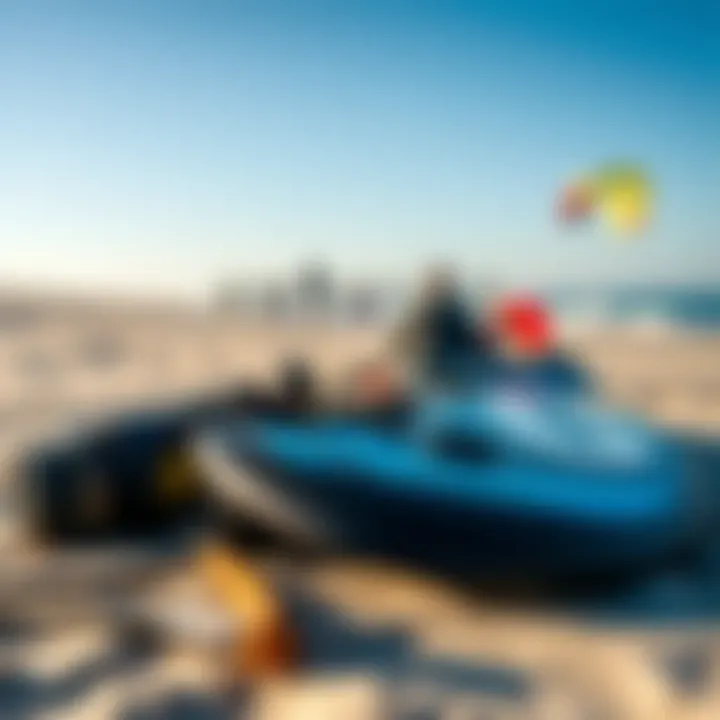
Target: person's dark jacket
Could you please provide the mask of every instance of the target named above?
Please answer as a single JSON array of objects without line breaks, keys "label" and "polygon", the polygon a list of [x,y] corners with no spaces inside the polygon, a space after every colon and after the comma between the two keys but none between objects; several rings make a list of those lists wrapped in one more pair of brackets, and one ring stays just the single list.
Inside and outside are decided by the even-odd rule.
[{"label": "person's dark jacket", "polygon": [[419,307],[400,328],[398,336],[400,351],[405,354],[413,365],[431,379],[447,379],[462,367],[480,359],[487,350],[488,341],[478,331],[473,318],[466,308],[461,298],[453,294],[427,302]]}]

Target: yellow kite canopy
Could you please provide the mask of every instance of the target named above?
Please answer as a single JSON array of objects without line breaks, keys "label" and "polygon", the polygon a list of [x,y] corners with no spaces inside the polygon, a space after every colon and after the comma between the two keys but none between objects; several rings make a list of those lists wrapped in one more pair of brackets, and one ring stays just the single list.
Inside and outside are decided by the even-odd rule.
[{"label": "yellow kite canopy", "polygon": [[575,222],[588,219],[592,215],[599,215],[616,234],[623,236],[636,235],[645,228],[650,218],[652,201],[652,187],[646,175],[638,166],[617,163],[605,166],[580,180],[573,183],[565,190],[561,205],[561,215],[566,222]]}]

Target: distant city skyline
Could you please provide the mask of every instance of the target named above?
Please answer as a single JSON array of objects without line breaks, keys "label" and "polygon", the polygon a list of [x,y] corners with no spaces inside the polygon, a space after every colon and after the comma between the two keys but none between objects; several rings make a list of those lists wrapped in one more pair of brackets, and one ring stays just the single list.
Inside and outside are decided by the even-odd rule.
[{"label": "distant city skyline", "polygon": [[[464,273],[515,283],[594,280],[720,282],[720,134],[720,6],[701,0],[509,0],[413,2],[398,0],[225,2],[221,0],[130,0],[101,4],[88,0],[5,0],[0,7],[0,231],[0,282],[203,296],[218,279],[232,274],[281,275],[310,257],[326,259],[341,276],[408,278],[436,257],[452,257]],[[561,185],[575,174],[614,157],[638,160],[658,186],[658,211],[646,238],[625,246],[600,229],[562,230],[553,217],[553,201]]]}]

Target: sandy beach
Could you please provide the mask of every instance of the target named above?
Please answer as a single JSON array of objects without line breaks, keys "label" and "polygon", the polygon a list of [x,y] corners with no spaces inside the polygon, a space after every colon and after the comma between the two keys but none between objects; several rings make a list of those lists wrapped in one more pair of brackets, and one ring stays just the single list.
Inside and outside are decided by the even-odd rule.
[{"label": "sandy beach", "polygon": [[[382,333],[371,328],[323,327],[277,327],[209,316],[152,317],[151,313],[80,320],[71,314],[54,317],[31,332],[1,338],[0,440],[9,496],[12,463],[31,443],[93,417],[186,394],[220,388],[246,377],[270,377],[282,356],[305,356],[319,367],[329,383],[342,378],[344,368],[382,348]],[[378,718],[386,698],[381,695],[382,685],[370,675],[336,671],[336,679],[319,676],[264,686],[249,715],[217,698],[217,668],[181,652],[137,659],[128,656],[109,628],[100,625],[37,637],[4,640],[0,673],[0,718],[92,718],[254,717],[263,720]],[[614,697],[630,719],[719,718],[720,697],[684,703],[667,695],[667,690],[645,661],[646,639],[594,634],[581,629],[504,616],[495,609],[467,605],[441,587],[419,585],[392,572],[343,566],[326,567],[304,575],[303,582],[366,629],[413,643],[415,657],[449,657],[538,668],[571,662],[579,654],[592,653],[605,670],[594,682]],[[567,345],[591,368],[604,395],[615,405],[642,414],[668,427],[720,436],[720,335],[687,331],[637,332],[609,328],[567,336]],[[87,338],[100,332],[112,335],[118,349],[116,361],[95,361],[86,354]],[[495,717],[562,717],[547,708],[542,716],[521,703],[485,698]],[[14,552],[23,530],[6,501],[4,516],[17,527],[2,540],[8,552]]]}]

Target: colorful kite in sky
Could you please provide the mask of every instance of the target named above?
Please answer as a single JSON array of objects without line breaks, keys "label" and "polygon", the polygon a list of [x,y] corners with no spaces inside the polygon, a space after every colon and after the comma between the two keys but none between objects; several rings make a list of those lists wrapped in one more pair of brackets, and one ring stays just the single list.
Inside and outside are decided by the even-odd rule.
[{"label": "colorful kite in sky", "polygon": [[651,215],[653,195],[651,183],[642,169],[634,165],[621,163],[614,163],[602,167],[590,174],[572,183],[564,189],[559,204],[559,214],[563,222],[573,224],[588,221],[595,217],[600,217],[615,234],[622,236],[637,236],[647,225]]}]

